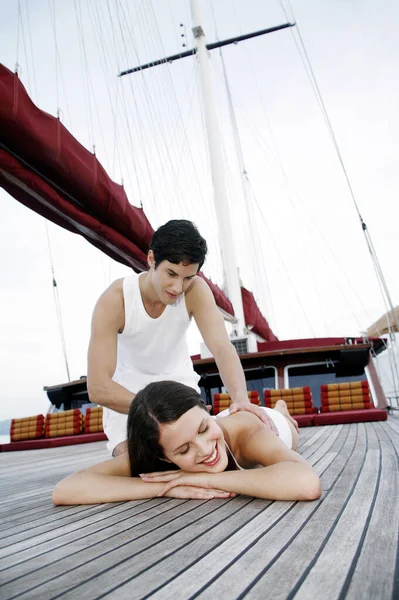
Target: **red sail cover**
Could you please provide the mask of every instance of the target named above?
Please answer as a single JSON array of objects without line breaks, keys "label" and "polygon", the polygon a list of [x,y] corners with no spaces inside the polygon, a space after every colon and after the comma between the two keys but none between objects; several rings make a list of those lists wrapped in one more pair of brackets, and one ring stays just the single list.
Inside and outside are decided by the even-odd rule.
[{"label": "red sail cover", "polygon": [[270,342],[278,341],[278,338],[274,334],[266,320],[261,313],[254,298],[253,294],[241,286],[241,291],[245,323],[249,328],[251,325],[251,330],[262,337],[265,341]]},{"label": "red sail cover", "polygon": [[[9,194],[29,208],[62,227],[85,237],[89,242],[114,259],[140,272],[147,269],[146,253],[154,230],[142,210],[130,204],[122,186],[112,181],[95,156],[81,145],[56,118],[44,112],[34,105],[17,75],[0,64],[0,184]],[[276,339],[262,315],[249,291],[243,289],[244,313],[248,324],[253,326],[252,330],[267,341]],[[218,306],[228,314],[233,314],[232,305],[220,289],[204,277],[210,286]]]}]

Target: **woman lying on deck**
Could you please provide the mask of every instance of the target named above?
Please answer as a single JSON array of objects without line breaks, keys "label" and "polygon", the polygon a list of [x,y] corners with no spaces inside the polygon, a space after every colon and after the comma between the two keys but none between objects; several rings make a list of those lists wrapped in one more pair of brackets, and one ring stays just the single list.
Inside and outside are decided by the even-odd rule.
[{"label": "woman lying on deck", "polygon": [[128,438],[128,453],[70,475],[58,484],[53,493],[53,503],[58,504],[90,504],[154,498],[160,496],[197,499],[226,498],[239,494],[274,500],[315,500],[321,493],[319,477],[309,464],[295,451],[298,445],[298,432],[283,400],[278,400],[275,409],[266,409],[280,432],[278,437],[255,416],[247,412],[239,412],[232,415],[213,417],[209,415],[199,394],[191,388],[177,382],[165,381],[150,384],[137,394],[131,405],[127,424]]}]

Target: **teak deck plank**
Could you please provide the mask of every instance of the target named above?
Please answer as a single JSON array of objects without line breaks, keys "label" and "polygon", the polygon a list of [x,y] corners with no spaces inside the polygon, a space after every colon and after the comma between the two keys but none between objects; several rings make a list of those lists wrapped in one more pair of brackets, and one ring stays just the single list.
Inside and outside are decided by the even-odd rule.
[{"label": "teak deck plank", "polygon": [[308,600],[314,597],[391,600],[398,591],[398,576],[399,484],[398,471],[399,415],[393,415],[386,422],[302,428],[300,451],[313,465],[322,478],[323,497],[313,502],[274,502],[240,496],[234,499],[206,501],[159,499],[92,506],[53,507],[50,494],[57,481],[72,471],[108,458],[104,442],[57,448],[0,454],[2,501],[0,508],[0,597],[5,599],[99,598],[138,599],[149,597],[160,600],[197,598],[205,599],[263,598]]}]

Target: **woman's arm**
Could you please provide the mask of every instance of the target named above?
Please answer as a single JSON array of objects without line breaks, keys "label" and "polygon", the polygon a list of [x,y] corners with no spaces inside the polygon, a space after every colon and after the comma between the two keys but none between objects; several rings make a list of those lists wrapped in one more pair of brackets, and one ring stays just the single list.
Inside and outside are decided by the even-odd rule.
[{"label": "woman's arm", "polygon": [[[164,483],[145,482],[139,477],[131,477],[128,455],[124,454],[116,458],[104,462],[84,470],[76,472],[59,482],[54,490],[52,498],[55,505],[63,505],[92,504],[147,499],[157,497],[164,487]],[[175,498],[188,498],[205,500],[216,497],[223,498],[229,497],[231,493],[210,488],[203,489],[199,486],[178,486],[163,495]]]},{"label": "woman's arm", "polygon": [[245,413],[236,416],[234,422],[236,443],[234,444],[238,463],[243,466],[252,465],[263,465],[263,467],[248,470],[223,472],[211,479],[210,483],[228,491],[264,498],[278,500],[312,500],[318,498],[321,493],[320,481],[317,474],[302,456],[291,449],[258,420],[251,415]]},{"label": "woman's arm", "polygon": [[320,497],[321,493],[320,481],[318,475],[309,467],[300,463],[288,462],[281,462],[276,464],[251,470],[225,472],[211,476],[209,484],[224,490],[255,497],[274,500],[287,500],[291,501],[304,500],[314,500]]},{"label": "woman's arm", "polygon": [[67,505],[103,503],[148,498],[156,495],[155,488],[152,484],[140,485],[139,478],[131,478],[128,455],[124,454],[86,469],[73,473],[58,483],[53,493],[53,502],[57,505],[63,504]]},{"label": "woman's arm", "polygon": [[[247,495],[265,499],[294,501],[303,500],[314,500],[320,497],[321,489],[319,477],[309,466],[292,462],[282,462],[270,466],[247,470],[237,471],[225,471],[217,474],[203,472],[197,473],[185,473],[165,484],[158,496],[168,495],[175,486],[199,486],[204,489],[211,488],[217,488],[231,493]],[[162,480],[162,476],[156,478],[158,483]]]}]

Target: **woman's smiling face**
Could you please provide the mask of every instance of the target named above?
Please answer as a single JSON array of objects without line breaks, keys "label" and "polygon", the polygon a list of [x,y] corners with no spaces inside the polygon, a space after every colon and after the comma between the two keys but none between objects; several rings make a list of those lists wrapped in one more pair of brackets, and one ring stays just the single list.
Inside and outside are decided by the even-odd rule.
[{"label": "woman's smiling face", "polygon": [[216,421],[204,410],[199,407],[195,406],[182,415],[177,421],[160,425],[160,444],[163,449],[165,458],[183,470],[193,472],[220,472],[226,469],[228,460],[223,433]]}]

